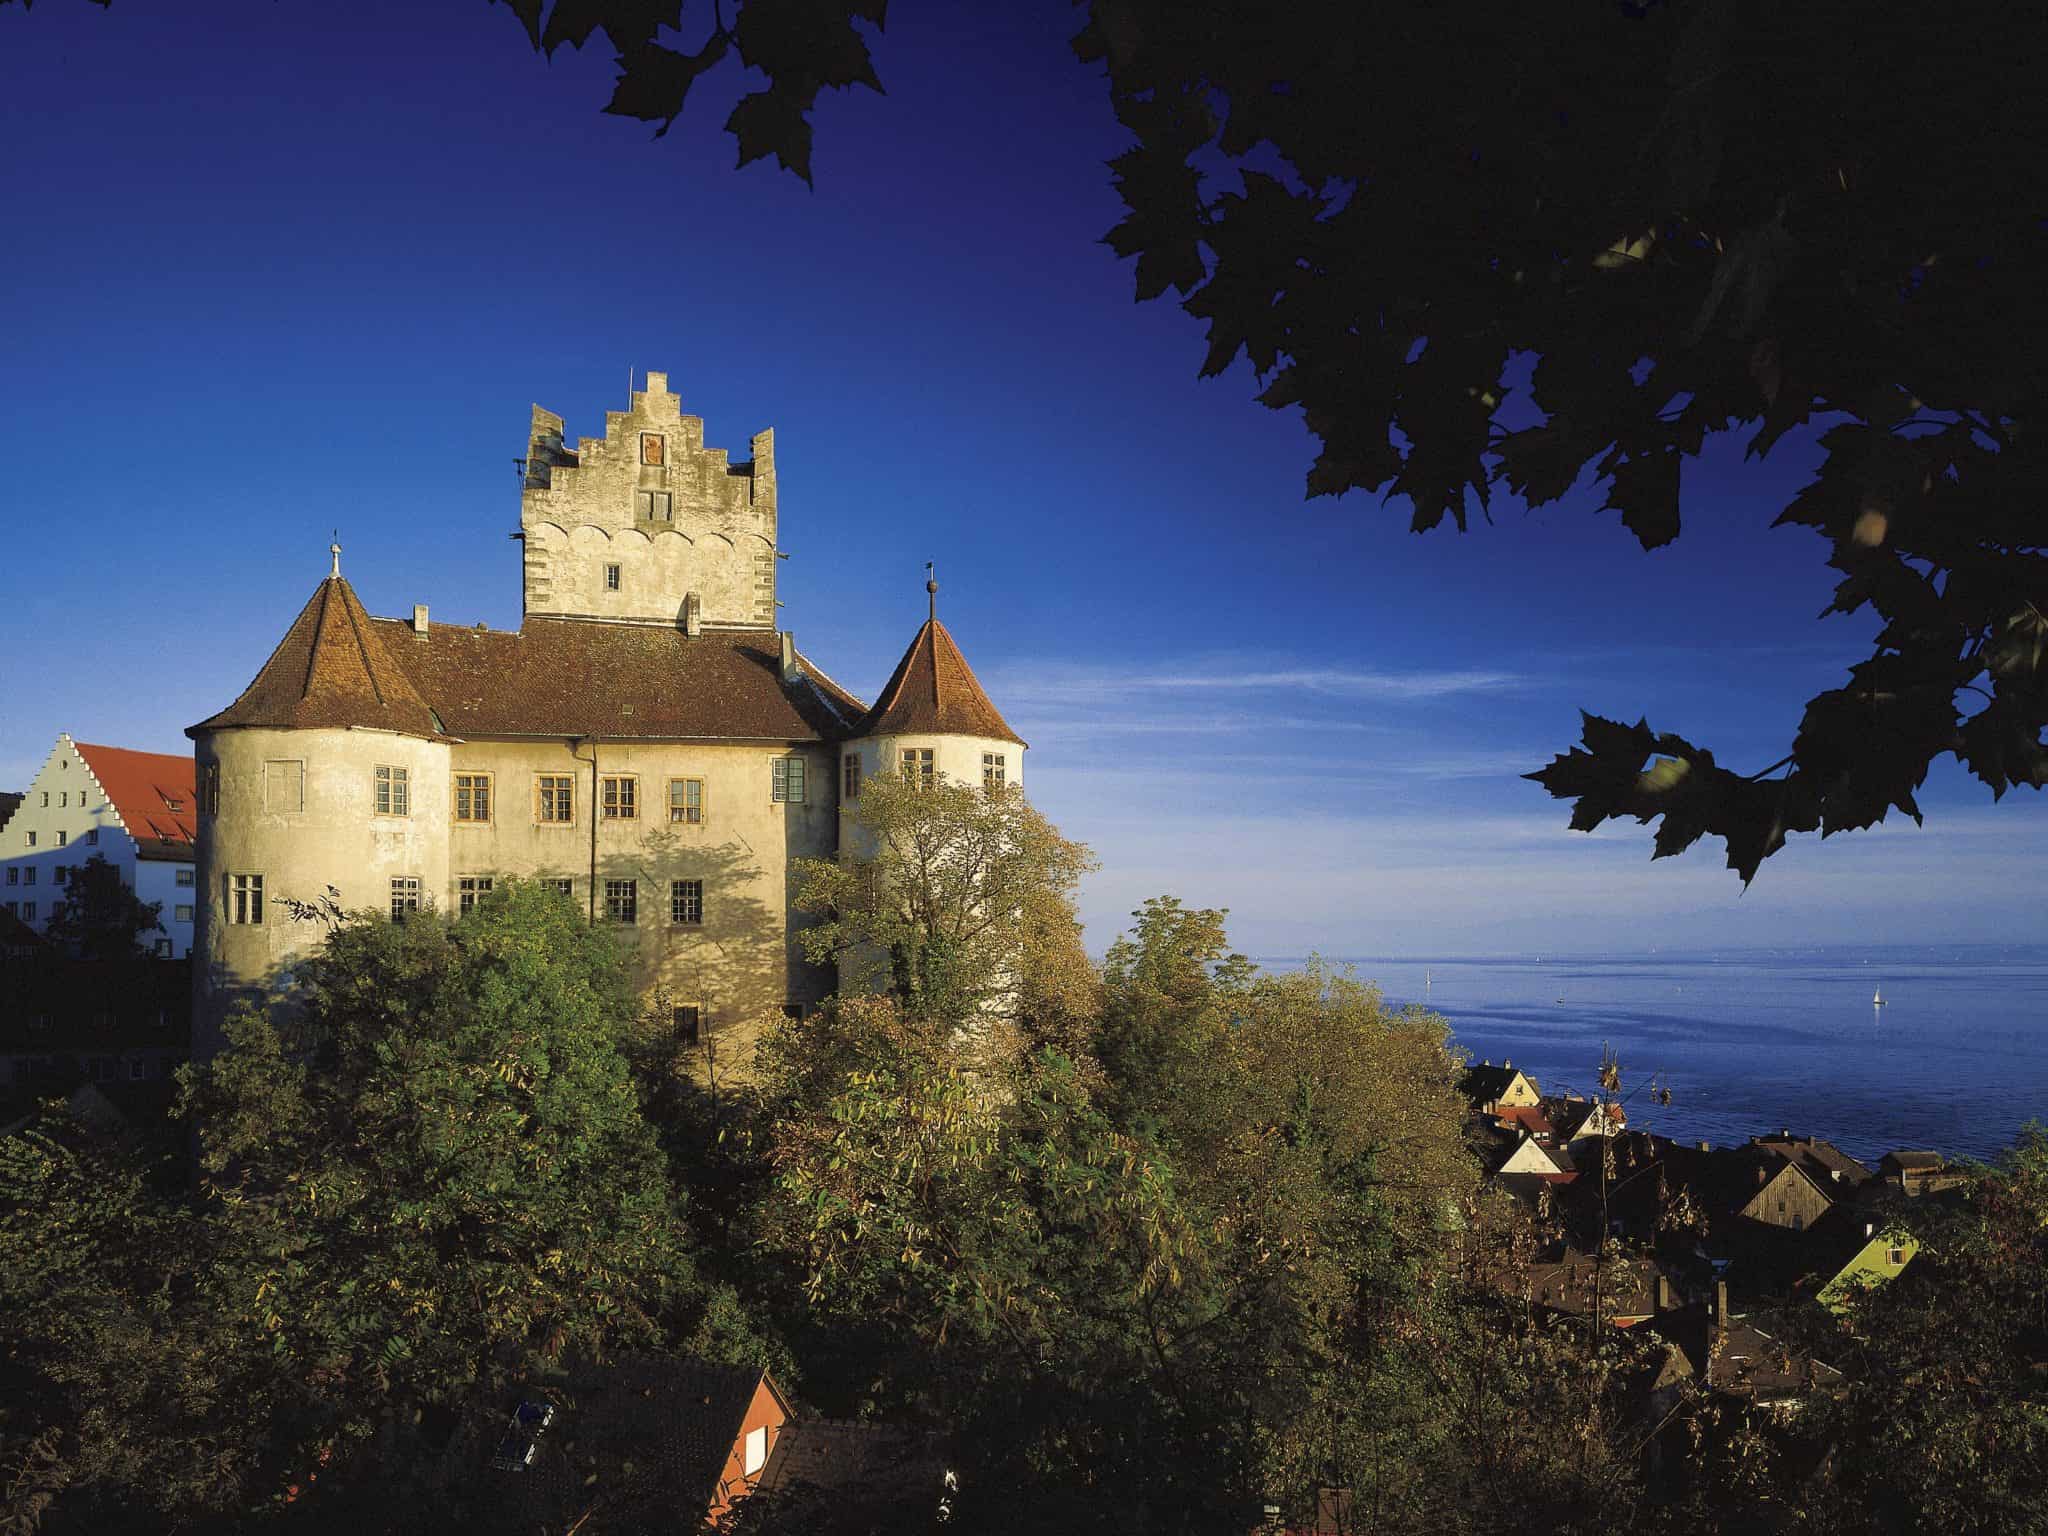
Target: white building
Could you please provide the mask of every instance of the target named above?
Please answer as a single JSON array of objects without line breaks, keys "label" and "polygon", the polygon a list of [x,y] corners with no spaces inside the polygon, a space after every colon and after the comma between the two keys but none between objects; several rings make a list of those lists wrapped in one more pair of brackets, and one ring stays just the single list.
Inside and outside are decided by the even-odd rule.
[{"label": "white building", "polygon": [[64,902],[71,872],[98,854],[112,864],[141,901],[160,903],[160,930],[139,936],[164,956],[182,958],[191,953],[194,932],[196,804],[193,758],[81,743],[62,733],[16,811],[0,830],[0,906],[41,933]]}]

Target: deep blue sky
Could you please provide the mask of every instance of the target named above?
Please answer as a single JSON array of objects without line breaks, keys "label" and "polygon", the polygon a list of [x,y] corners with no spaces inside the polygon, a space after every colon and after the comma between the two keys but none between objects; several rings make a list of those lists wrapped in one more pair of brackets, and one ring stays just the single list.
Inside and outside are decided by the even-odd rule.
[{"label": "deep blue sky", "polygon": [[1580,705],[1704,738],[1732,765],[1777,758],[1809,693],[1837,682],[1870,630],[1864,619],[1814,621],[1831,587],[1813,536],[1766,525],[1813,460],[1795,443],[1758,467],[1728,441],[1686,477],[1686,536],[1645,556],[1589,492],[1536,515],[1498,502],[1494,527],[1410,536],[1404,505],[1301,497],[1313,445],[1296,416],[1257,407],[1248,369],[1200,383],[1201,329],[1169,304],[1134,305],[1129,271],[1098,240],[1119,215],[1103,162],[1122,144],[1101,83],[1069,56],[1070,7],[896,4],[876,55],[889,95],[830,95],[817,115],[816,192],[764,163],[739,172],[720,124],[740,79],[719,79],[660,143],[644,125],[599,114],[613,75],[604,41],[544,62],[503,7],[374,0],[319,7],[264,0],[53,0],[0,10],[0,189],[7,300],[0,377],[12,451],[0,487],[0,787],[24,785],[57,733],[163,751],[242,688],[321,575],[338,526],[348,574],[371,611],[517,624],[516,457],[535,400],[594,434],[636,369],[663,368],[716,445],[777,428],[787,628],[844,683],[871,693],[923,616],[923,560],[940,562],[942,614],[1031,749],[1034,798],[1105,861],[1083,903],[1098,945],[1148,893],[1231,907],[1239,943],[1261,954],[1459,952],[2041,937],[2030,891],[2048,847],[2040,797],[2000,806],[1950,768],[1929,787],[1930,825],[1794,846],[1744,896],[1713,845],[1651,867],[1646,833],[1567,834],[1564,807],[1515,777],[1575,739]]}]

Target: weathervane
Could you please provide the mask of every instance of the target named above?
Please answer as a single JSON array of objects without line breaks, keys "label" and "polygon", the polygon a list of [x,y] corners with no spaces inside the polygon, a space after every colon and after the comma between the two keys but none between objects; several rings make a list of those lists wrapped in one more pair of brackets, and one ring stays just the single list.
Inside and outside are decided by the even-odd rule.
[{"label": "weathervane", "polygon": [[936,618],[936,595],[939,589],[934,576],[934,562],[926,561],[927,579],[926,586],[930,608],[930,619],[935,622]]}]

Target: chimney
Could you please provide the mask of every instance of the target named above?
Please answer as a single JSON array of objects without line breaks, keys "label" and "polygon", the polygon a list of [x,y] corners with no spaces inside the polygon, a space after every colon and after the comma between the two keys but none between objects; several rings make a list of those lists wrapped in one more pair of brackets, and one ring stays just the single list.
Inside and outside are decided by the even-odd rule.
[{"label": "chimney", "polygon": [[1504,1058],[1503,1065],[1503,1069],[1512,1069],[1512,1060]]},{"label": "chimney", "polygon": [[1865,1221],[1865,1231],[1866,1239],[1874,1237],[1875,1229],[1875,1225],[1874,1221]]},{"label": "chimney", "polygon": [[1715,1290],[1713,1320],[1717,1328],[1725,1328],[1728,1315],[1727,1281],[1718,1279],[1715,1284]]},{"label": "chimney", "polygon": [[1767,1181],[1767,1170],[1761,1164],[1756,1167],[1756,1181],[1759,1187],[1763,1186]]},{"label": "chimney", "polygon": [[802,675],[792,634],[785,631],[780,634],[781,648],[781,660],[780,667],[782,681],[786,684],[794,684]]},{"label": "chimney", "polygon": [[412,630],[415,636],[421,638],[427,637],[429,630],[428,606],[424,604],[416,604],[413,609],[412,622]]},{"label": "chimney", "polygon": [[684,603],[683,626],[686,637],[699,638],[702,632],[701,604],[701,595],[694,591],[686,594]]},{"label": "chimney", "polygon": [[1704,1153],[1712,1151],[1711,1142],[1703,1140],[1697,1143],[1697,1150]]},{"label": "chimney", "polygon": [[1661,1314],[1675,1310],[1675,1301],[1669,1277],[1659,1272],[1656,1283],[1656,1310]]}]

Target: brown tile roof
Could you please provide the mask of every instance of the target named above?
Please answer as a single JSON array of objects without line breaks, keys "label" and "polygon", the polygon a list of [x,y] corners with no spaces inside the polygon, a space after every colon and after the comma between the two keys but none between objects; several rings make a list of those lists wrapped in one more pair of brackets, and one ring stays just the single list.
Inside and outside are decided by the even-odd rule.
[{"label": "brown tile roof", "polygon": [[866,706],[807,664],[792,684],[781,678],[781,637],[774,631],[709,632],[695,639],[672,627],[535,617],[517,632],[434,624],[418,636],[408,620],[369,618],[344,580],[330,578],[302,612],[270,660],[235,705],[192,728],[190,733],[233,726],[373,726],[428,737],[524,736],[803,741],[843,739]]},{"label": "brown tile roof", "polygon": [[1756,1138],[1756,1144],[1776,1152],[1796,1167],[1833,1200],[1852,1191],[1873,1177],[1872,1170],[1824,1140],[1791,1136],[1784,1131],[1776,1135]]},{"label": "brown tile roof", "polygon": [[196,818],[195,765],[192,756],[154,753],[76,742],[75,747],[137,845],[139,858],[189,863],[195,860]]},{"label": "brown tile roof", "polygon": [[298,727],[369,727],[429,738],[444,735],[426,701],[388,653],[346,579],[332,575],[323,580],[258,674],[237,700],[225,710],[188,729],[188,734],[235,726]]},{"label": "brown tile roof", "polygon": [[934,617],[921,628],[873,706],[852,734],[859,737],[904,734],[957,734],[1005,740],[1026,745],[990,702],[952,636]]}]

